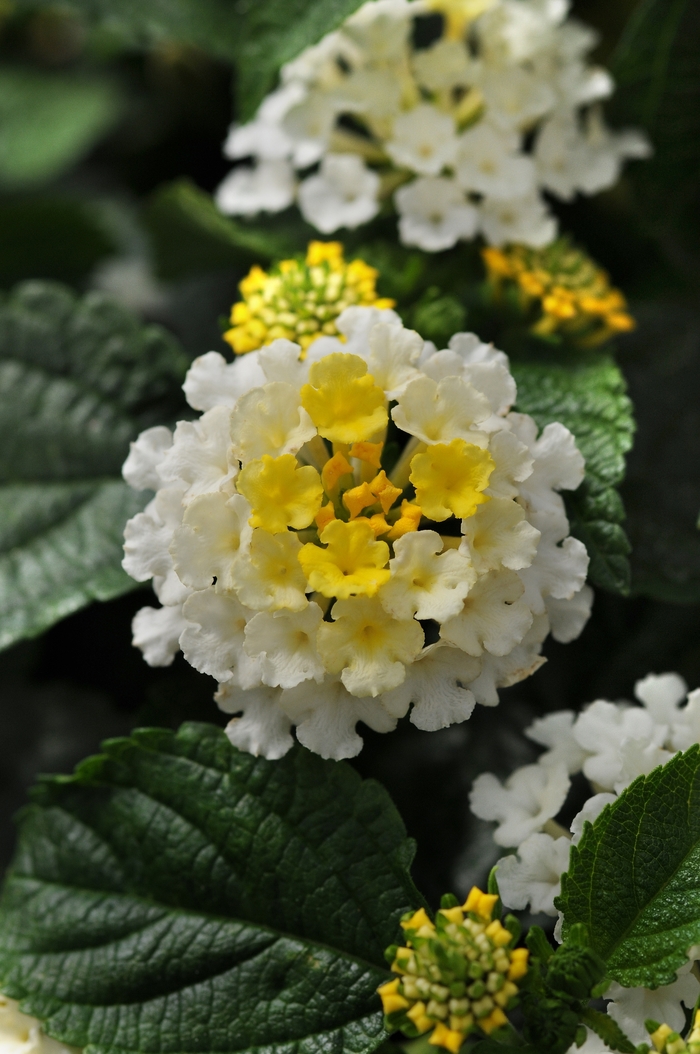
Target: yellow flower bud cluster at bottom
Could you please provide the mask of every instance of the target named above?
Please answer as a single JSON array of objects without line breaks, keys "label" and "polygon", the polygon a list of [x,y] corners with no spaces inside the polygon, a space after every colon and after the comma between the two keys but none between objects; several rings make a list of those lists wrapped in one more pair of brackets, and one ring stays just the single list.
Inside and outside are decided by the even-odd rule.
[{"label": "yellow flower bud cluster at bottom", "polygon": [[399,976],[379,988],[388,1030],[401,1030],[407,1036],[417,1036],[432,1030],[429,1043],[456,1054],[470,1032],[490,1033],[508,1023],[505,1011],[513,1006],[518,993],[517,981],[527,973],[529,952],[523,948],[514,948],[515,938],[492,914],[498,898],[474,887],[464,905],[442,908],[433,923],[423,909],[403,918],[401,925],[407,937],[407,946],[390,949],[393,959],[390,967]]},{"label": "yellow flower bud cluster at bottom", "polygon": [[648,1029],[652,1024],[656,1026],[649,1034],[656,1051],[660,1054],[683,1054],[687,1052],[691,1054],[700,1054],[700,1011],[695,1011],[693,1028],[685,1040],[667,1024],[647,1023]]}]

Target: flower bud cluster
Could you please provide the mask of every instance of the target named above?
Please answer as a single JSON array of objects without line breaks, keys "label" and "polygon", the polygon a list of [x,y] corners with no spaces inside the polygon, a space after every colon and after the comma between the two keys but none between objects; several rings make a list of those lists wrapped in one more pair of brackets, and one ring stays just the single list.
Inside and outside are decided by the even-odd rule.
[{"label": "flower bud cluster", "polygon": [[283,260],[268,272],[256,265],[240,283],[242,299],[234,304],[231,313],[232,328],[224,333],[224,338],[237,354],[251,352],[281,337],[298,343],[304,352],[313,341],[324,335],[339,336],[335,321],[346,308],[353,306],[373,306],[379,309],[393,308],[394,300],[378,297],[376,291],[377,271],[358,258],[348,263],[344,260],[342,243],[327,243],[315,241],[309,244],[305,258]]},{"label": "flower bud cluster", "polygon": [[653,1044],[654,1049],[660,1054],[696,1054],[700,1054],[700,1011],[695,1011],[693,1026],[688,1036],[684,1039],[667,1024],[663,1024],[650,1020],[645,1023]]},{"label": "flower bud cluster", "polygon": [[504,249],[486,248],[482,253],[492,294],[497,301],[513,290],[523,311],[538,313],[531,327],[533,334],[546,337],[561,336],[580,346],[590,347],[599,345],[618,333],[632,330],[635,324],[622,293],[611,286],[606,272],[597,266],[584,251],[572,246],[567,238],[561,238],[544,249],[532,249],[523,245],[513,245]]},{"label": "flower bud cluster", "polygon": [[516,937],[497,920],[492,917],[498,898],[474,887],[461,908],[453,897],[445,897],[434,924],[423,909],[404,917],[401,924],[407,939],[406,946],[388,948],[387,956],[397,977],[379,988],[388,1030],[400,1030],[410,1037],[431,1031],[429,1042],[457,1054],[466,1036],[472,1032],[489,1034],[507,1023],[505,1011],[515,1006],[518,989],[516,982],[527,973],[528,949],[514,947]]}]

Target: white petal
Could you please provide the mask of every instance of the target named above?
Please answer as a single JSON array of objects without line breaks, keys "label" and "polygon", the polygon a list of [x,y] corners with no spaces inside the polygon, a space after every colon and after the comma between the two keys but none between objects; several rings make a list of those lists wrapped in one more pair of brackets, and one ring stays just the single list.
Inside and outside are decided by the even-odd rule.
[{"label": "white petal", "polygon": [[285,755],[293,745],[289,721],[279,705],[280,690],[262,687],[244,691],[230,685],[222,685],[214,698],[222,711],[229,713],[242,713],[241,717],[234,717],[226,727],[225,732],[232,745],[243,751],[272,760],[277,760]]},{"label": "white petal", "polygon": [[137,612],[132,621],[132,644],[142,651],[145,660],[151,667],[161,667],[170,665],[179,650],[179,639],[185,625],[181,605],[156,609],[149,607],[144,607]]},{"label": "white petal", "polygon": [[136,440],[130,443],[130,452],[122,467],[123,478],[135,490],[151,489],[155,491],[164,483],[158,469],[165,453],[172,443],[172,432],[164,426],[156,426],[143,431]]},{"label": "white petal", "polygon": [[240,396],[252,388],[264,384],[265,377],[260,367],[257,352],[252,352],[240,356],[232,363],[228,363],[219,353],[211,351],[195,359],[187,373],[183,388],[189,405],[198,410],[207,411],[219,405],[233,407]]}]

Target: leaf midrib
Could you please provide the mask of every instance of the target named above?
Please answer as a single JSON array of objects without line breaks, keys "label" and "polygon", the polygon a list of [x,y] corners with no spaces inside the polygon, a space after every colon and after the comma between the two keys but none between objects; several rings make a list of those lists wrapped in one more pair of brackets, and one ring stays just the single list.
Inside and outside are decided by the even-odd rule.
[{"label": "leaf midrib", "polygon": [[[76,884],[29,876],[11,872],[8,876],[8,886],[13,882],[33,884],[85,895],[91,898],[105,897],[120,898],[162,911],[164,916],[196,918],[227,925],[236,924],[270,934],[271,942],[262,951],[258,951],[248,959],[242,959],[243,963],[251,961],[258,955],[268,951],[277,941],[286,940],[328,952],[360,966],[363,970],[388,976],[389,971],[352,953],[317,940],[297,935],[256,922],[203,910],[196,911],[178,906],[168,906],[137,893],[100,890],[93,890]],[[72,948],[68,946],[54,952],[29,949],[11,952],[18,957],[26,955],[50,958],[54,955],[64,955],[79,954],[84,951],[106,948],[145,930],[157,920],[153,920],[145,925],[136,927],[118,938]],[[120,1003],[94,1005],[139,1005],[136,1001],[132,1004],[120,1000]],[[58,1000],[66,1005],[93,1005],[72,1000],[71,1004]],[[174,988],[175,993],[183,988]],[[210,976],[217,977],[218,972]]]},{"label": "leaf midrib", "polygon": [[[233,870],[237,872],[238,862],[233,863],[220,844],[207,832],[191,819],[153,793],[145,791],[135,783],[129,786],[93,779],[84,782],[77,776],[72,779],[73,786],[98,786],[118,790],[132,790],[155,802],[188,825],[214,847],[222,860]],[[217,774],[221,778],[228,777],[243,792],[240,797],[251,795],[244,783],[231,768],[226,772],[195,761],[184,755],[152,750],[140,745],[135,749],[158,756],[186,762],[190,766]],[[314,857],[319,858],[319,850],[304,837],[298,828],[292,826],[288,819],[266,802],[268,813],[276,817],[284,827],[285,831],[294,835]],[[385,860],[400,886],[408,895],[411,891],[406,888],[401,870],[394,861],[393,856],[386,853],[379,842],[367,829],[363,828],[366,836],[376,848],[379,855]],[[371,933],[375,929],[363,903],[359,902],[345,880],[344,871],[332,869],[329,874],[336,878],[367,924]],[[111,854],[115,853],[114,847],[103,835],[63,806],[59,806],[66,814],[93,832],[96,838],[109,847]],[[249,833],[232,810],[231,821],[247,834]],[[323,865],[331,866],[324,856]],[[136,779],[138,775],[132,771],[131,775]],[[247,866],[247,859],[242,862]]]}]

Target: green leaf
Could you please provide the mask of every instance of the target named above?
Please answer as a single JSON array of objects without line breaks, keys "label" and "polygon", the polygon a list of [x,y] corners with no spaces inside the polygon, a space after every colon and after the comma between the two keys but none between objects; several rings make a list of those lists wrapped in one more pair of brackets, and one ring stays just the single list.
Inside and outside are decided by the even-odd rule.
[{"label": "green leaf", "polygon": [[613,1050],[618,1051],[622,1054],[635,1054],[637,1048],[628,1038],[615,1020],[608,1015],[587,1006],[581,1013],[581,1018],[584,1023],[603,1040],[606,1046]]},{"label": "green leaf", "polygon": [[[148,47],[159,41],[171,41],[195,45],[215,56],[237,64],[240,102],[240,118],[245,121],[251,117],[264,97],[274,86],[279,67],[336,28],[360,6],[361,0],[213,0],[150,0],[145,4],[137,0],[72,0],[71,6],[88,18],[112,29],[129,45]],[[23,6],[36,7],[36,0],[22,0]]]},{"label": "green leaf", "polygon": [[123,525],[142,506],[149,495],[136,495],[122,481],[120,472],[130,441],[144,428],[171,417],[180,403],[179,386],[187,363],[176,342],[157,327],[144,327],[124,309],[100,294],[90,294],[81,300],[64,287],[39,282],[22,284],[0,302],[0,648],[42,631],[62,617],[96,599],[105,600],[137,586],[121,569]]},{"label": "green leaf", "polygon": [[594,948],[606,962],[609,975],[625,987],[643,986],[652,988],[674,982],[677,969],[687,962],[687,949],[700,941],[700,747],[694,746],[645,777],[640,777],[590,825],[586,825],[580,844],[572,848],[569,870],[562,877],[562,892],[556,905],[564,914],[564,937],[574,923],[584,922]]},{"label": "green leaf", "polygon": [[274,86],[277,72],[281,65],[296,57],[306,47],[317,42],[327,33],[335,29],[360,6],[360,0],[243,0],[238,0],[238,9],[242,17],[242,43],[237,52],[241,119],[246,120],[252,117],[263,98]]},{"label": "green leaf", "polygon": [[0,978],[4,990],[45,1023],[50,1035],[97,1053],[136,1051],[236,1052],[257,1050],[369,1054],[385,1040],[376,988],[387,976],[382,950],[397,938],[401,914],[422,904],[408,873],[414,848],[387,793],[373,780],[364,781],[346,764],[325,761],[297,746],[280,761],[269,762],[235,750],[221,730],[207,724],[186,724],[176,733],[157,729],[136,731],[130,738],[105,742],[103,755],[84,761],[73,777],[45,778],[22,817],[19,846],[0,903]]},{"label": "green leaf", "polygon": [[627,526],[632,547],[632,592],[668,602],[700,603],[700,533],[697,526],[700,498],[696,477],[700,460],[700,430],[697,425],[697,393],[700,389],[700,310],[662,300],[636,304],[633,310],[639,322],[638,329],[625,340],[625,368],[639,426],[622,493],[628,514]]},{"label": "green leaf", "polygon": [[88,204],[66,197],[42,195],[27,197],[6,197],[0,200],[0,286],[8,287],[19,281],[34,278],[55,279],[71,283],[84,280],[100,260],[114,253],[117,247],[94,209]]},{"label": "green leaf", "polygon": [[225,217],[217,209],[211,197],[188,180],[179,180],[158,189],[149,202],[145,215],[145,222],[150,234],[158,274],[165,279],[177,278],[194,273],[249,266],[255,261],[264,263],[304,251],[309,240],[318,234],[295,215],[278,217],[271,221],[259,220],[254,223]]},{"label": "green leaf", "polygon": [[571,430],[586,461],[585,479],[578,490],[564,494],[573,533],[585,543],[590,557],[589,579],[594,584],[609,591],[625,595],[629,592],[630,576],[628,555],[630,548],[622,524],[625,517],[623,505],[617,489],[625,474],[625,454],[631,449],[635,426],[623,376],[611,357],[602,353],[582,356],[573,354],[569,362],[562,363],[560,358],[552,362],[512,360],[512,371],[518,386],[517,409],[532,415],[540,428],[553,421],[559,421]]},{"label": "green leaf", "polygon": [[121,101],[115,87],[107,81],[64,74],[50,74],[28,69],[6,67],[0,71],[0,186],[7,188],[24,187],[54,178],[77,162],[113,126],[121,111]]},{"label": "green leaf", "polygon": [[690,225],[698,235],[697,212],[700,172],[700,9],[694,0],[639,0],[613,57],[612,70],[617,87],[612,109],[616,119],[638,125],[647,130],[654,146],[654,157],[631,170],[631,179],[642,195],[640,203],[647,224],[655,228],[672,225],[681,230]]}]

